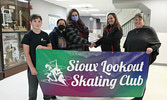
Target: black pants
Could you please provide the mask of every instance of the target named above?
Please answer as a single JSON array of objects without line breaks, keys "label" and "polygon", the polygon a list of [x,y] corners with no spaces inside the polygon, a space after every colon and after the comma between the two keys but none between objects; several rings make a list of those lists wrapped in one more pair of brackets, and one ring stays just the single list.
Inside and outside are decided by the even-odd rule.
[{"label": "black pants", "polygon": [[[38,82],[37,76],[36,75],[32,75],[30,71],[26,72],[28,73],[28,78],[29,92],[29,100],[36,100],[37,96]],[[44,93],[43,99],[46,100],[50,100],[50,96],[49,95],[45,95]]]},{"label": "black pants", "polygon": [[142,100],[144,98],[142,97],[136,97],[131,100]]}]

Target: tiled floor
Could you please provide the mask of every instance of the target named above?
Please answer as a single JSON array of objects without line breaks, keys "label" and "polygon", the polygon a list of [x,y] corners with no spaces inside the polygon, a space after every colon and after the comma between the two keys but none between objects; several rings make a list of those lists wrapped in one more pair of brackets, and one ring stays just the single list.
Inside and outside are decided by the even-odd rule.
[{"label": "tiled floor", "polygon": [[[145,92],[144,100],[167,100],[167,66],[163,66],[151,65],[150,68],[148,77],[146,93]],[[0,81],[0,100],[28,100],[28,88],[26,71],[24,71],[22,72],[17,74]],[[58,97],[58,99],[56,100],[129,100],[129,98],[123,99],[125,98],[87,98],[69,97]],[[39,86],[38,93],[38,99],[36,100],[42,100],[42,93],[40,88]]]}]

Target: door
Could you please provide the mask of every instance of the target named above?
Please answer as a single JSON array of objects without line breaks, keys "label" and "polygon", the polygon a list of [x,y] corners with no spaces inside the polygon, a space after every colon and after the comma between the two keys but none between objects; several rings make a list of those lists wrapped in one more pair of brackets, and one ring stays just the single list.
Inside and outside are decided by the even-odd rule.
[{"label": "door", "polygon": [[[3,75],[4,77],[3,72],[4,74],[3,69],[4,69],[3,64],[3,53],[2,40],[2,22],[3,18],[2,20],[1,6],[0,5],[0,80],[4,78]],[[1,5],[1,1],[0,4]]]}]

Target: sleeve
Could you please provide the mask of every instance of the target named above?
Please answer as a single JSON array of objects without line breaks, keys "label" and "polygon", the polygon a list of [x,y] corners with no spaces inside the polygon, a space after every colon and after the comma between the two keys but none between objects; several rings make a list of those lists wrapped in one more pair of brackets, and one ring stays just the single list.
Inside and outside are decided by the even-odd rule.
[{"label": "sleeve", "polygon": [[53,34],[53,33],[52,31],[49,35],[50,40],[51,38]]},{"label": "sleeve", "polygon": [[155,31],[153,28],[150,28],[150,34],[152,35],[149,40],[151,41],[149,42],[151,46],[150,46],[153,50],[154,51],[158,50],[160,48],[161,44]]},{"label": "sleeve", "polygon": [[46,42],[47,44],[51,43],[50,40],[49,36],[46,32]]},{"label": "sleeve", "polygon": [[89,33],[89,30],[87,26],[84,27],[86,31],[86,36],[88,40]]},{"label": "sleeve", "polygon": [[102,44],[102,38],[100,39],[95,42],[96,46],[94,47],[97,47]]},{"label": "sleeve", "polygon": [[127,42],[129,38],[130,32],[132,31],[129,31],[126,37],[125,41],[123,45],[124,51],[127,52],[127,48],[126,45],[127,47]]},{"label": "sleeve", "polygon": [[124,51],[127,52],[127,48],[126,48],[128,36],[127,36],[125,41],[123,45]]},{"label": "sleeve", "polygon": [[50,37],[51,42],[52,46],[53,49],[57,49],[58,47],[58,39],[57,41],[58,38],[56,34],[52,33],[52,35]]},{"label": "sleeve", "polygon": [[91,43],[90,42],[89,43],[87,39],[83,38],[79,35],[77,35],[77,31],[70,25],[68,25],[66,29],[66,34],[68,41],[69,41],[76,44],[81,44],[86,46],[90,46]]},{"label": "sleeve", "polygon": [[150,35],[148,39],[148,41],[150,45],[150,46],[153,50],[153,51],[150,55],[149,64],[152,64],[156,59],[157,55],[159,55],[159,49],[161,45],[161,44],[155,31],[151,26],[149,29],[149,32],[148,32]]},{"label": "sleeve", "polygon": [[25,34],[21,42],[23,44],[30,45],[30,35],[29,34]]}]

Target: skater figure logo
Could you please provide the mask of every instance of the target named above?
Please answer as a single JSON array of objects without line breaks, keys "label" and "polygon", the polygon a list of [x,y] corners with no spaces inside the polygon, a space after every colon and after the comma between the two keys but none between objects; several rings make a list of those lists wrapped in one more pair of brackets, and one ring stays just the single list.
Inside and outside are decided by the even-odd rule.
[{"label": "skater figure logo", "polygon": [[45,65],[45,69],[46,67],[47,71],[45,75],[46,75],[46,79],[42,80],[43,82],[53,84],[64,86],[68,86],[68,84],[65,78],[64,77],[63,73],[60,69],[57,64],[57,60],[55,60],[50,62],[46,64]]}]

